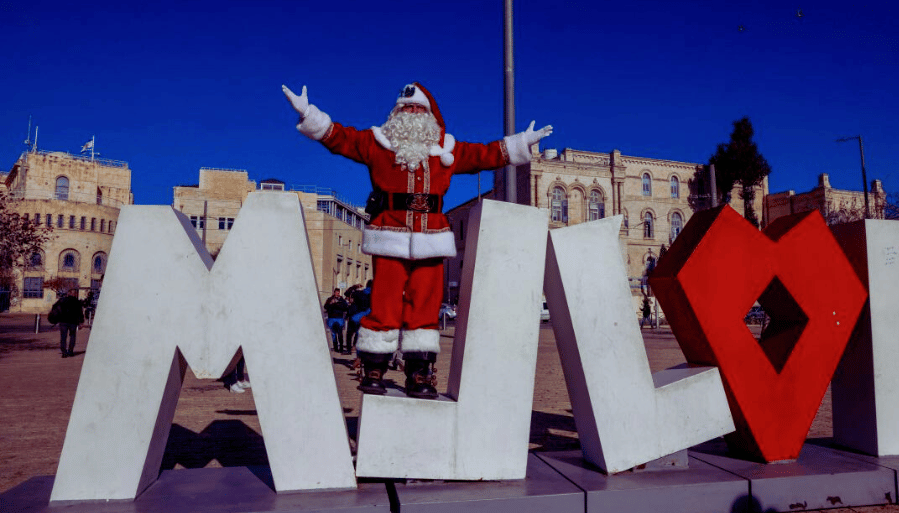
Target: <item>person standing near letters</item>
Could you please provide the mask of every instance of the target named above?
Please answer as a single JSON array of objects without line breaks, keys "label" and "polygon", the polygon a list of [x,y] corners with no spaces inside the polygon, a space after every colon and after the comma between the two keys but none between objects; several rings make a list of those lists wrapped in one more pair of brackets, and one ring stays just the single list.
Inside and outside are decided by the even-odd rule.
[{"label": "person standing near letters", "polygon": [[344,340],[343,330],[348,307],[347,303],[341,295],[339,289],[334,289],[333,294],[326,301],[324,307],[326,313],[327,321],[326,321],[331,333],[333,348],[334,352],[343,352]]},{"label": "person standing near letters", "polygon": [[[71,288],[68,293],[56,302],[51,311],[56,310],[58,316],[50,322],[57,322],[59,326],[60,336],[60,348],[63,358],[75,356],[74,351],[76,344],[76,338],[77,330],[84,322],[84,315],[82,303],[77,298],[78,288]],[[68,346],[65,344],[68,336]]]},{"label": "person standing near letters", "polygon": [[361,320],[357,348],[365,373],[359,388],[365,393],[386,394],[383,378],[391,358],[402,340],[406,395],[419,398],[436,398],[432,367],[440,350],[438,329],[444,259],[456,255],[455,237],[441,208],[453,174],[467,174],[530,162],[530,147],[552,133],[551,125],[535,131],[533,121],[527,130],[487,144],[460,142],[447,132],[444,120],[431,93],[419,83],[411,83],[402,89],[386,121],[382,126],[361,130],[334,122],[328,115],[309,103],[305,85],[299,96],[283,85],[283,92],[299,116],[297,131],[324,145],[331,153],[343,156],[367,166],[373,189],[366,210],[372,217],[363,232],[362,252],[373,256],[372,311]]}]

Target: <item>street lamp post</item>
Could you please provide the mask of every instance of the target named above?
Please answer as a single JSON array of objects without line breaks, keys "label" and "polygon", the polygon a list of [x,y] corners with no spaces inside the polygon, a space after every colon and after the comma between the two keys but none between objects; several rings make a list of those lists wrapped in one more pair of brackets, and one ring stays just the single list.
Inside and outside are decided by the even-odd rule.
[{"label": "street lamp post", "polygon": [[870,217],[869,199],[864,154],[862,136],[858,135],[856,136],[850,136],[838,138],[835,142],[846,142],[852,140],[858,140],[861,159],[861,168],[863,183],[863,187],[865,207],[865,219],[869,219]]}]

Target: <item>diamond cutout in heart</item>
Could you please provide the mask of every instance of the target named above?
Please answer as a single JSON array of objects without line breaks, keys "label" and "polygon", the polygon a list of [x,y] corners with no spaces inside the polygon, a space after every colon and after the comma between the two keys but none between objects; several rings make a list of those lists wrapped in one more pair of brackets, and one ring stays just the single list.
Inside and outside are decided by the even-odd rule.
[{"label": "diamond cutout in heart", "polygon": [[781,372],[802,332],[808,323],[808,318],[780,280],[776,277],[768,286],[757,301],[765,311],[769,313],[770,320],[760,336],[759,343],[771,363],[777,372]]},{"label": "diamond cutout in heart", "polygon": [[[695,214],[650,277],[650,283],[689,363],[719,366],[737,430],[726,438],[731,449],[750,458],[767,462],[796,459],[868,294],[817,210],[780,218],[761,233],[728,205]],[[773,321],[758,341],[747,328],[743,317],[757,299]]]}]

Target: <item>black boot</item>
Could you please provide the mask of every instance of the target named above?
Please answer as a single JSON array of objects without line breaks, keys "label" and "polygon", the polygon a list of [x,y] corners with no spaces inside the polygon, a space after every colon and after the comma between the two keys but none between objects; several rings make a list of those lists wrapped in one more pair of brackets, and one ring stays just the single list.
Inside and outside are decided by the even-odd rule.
[{"label": "black boot", "polygon": [[405,384],[406,392],[409,397],[428,399],[435,399],[439,396],[435,387],[436,383],[436,379],[432,371],[432,365],[436,360],[436,353],[428,352],[406,352],[404,355],[404,370],[407,377]]},{"label": "black boot", "polygon": [[388,364],[391,354],[385,354],[361,352],[356,352],[361,360],[364,373],[360,384],[357,388],[365,393],[383,395],[387,392],[383,379],[387,371]]}]

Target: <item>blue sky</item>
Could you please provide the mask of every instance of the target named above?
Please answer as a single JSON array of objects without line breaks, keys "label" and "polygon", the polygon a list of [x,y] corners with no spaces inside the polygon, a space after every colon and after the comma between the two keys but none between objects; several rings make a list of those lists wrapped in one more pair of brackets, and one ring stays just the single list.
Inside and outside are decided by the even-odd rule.
[{"label": "blue sky", "polygon": [[[38,148],[76,153],[94,135],[101,157],[129,162],[136,204],[171,204],[173,185],[197,184],[199,167],[246,169],[252,179],[278,178],[290,184],[331,188],[360,205],[371,187],[364,167],[333,155],[295,131],[296,116],[279,90],[283,82],[297,91],[307,84],[311,101],[341,123],[362,128],[382,124],[402,85],[418,80],[434,93],[451,133],[461,140],[487,142],[503,136],[503,0],[436,2],[177,1],[132,2],[0,2],[0,168],[8,170],[25,147],[29,116],[39,129]],[[863,135],[868,178],[882,178],[888,191],[899,191],[899,102],[895,99],[899,77],[899,8],[892,2],[778,1],[679,2],[651,0],[622,2],[517,0],[515,4],[516,125],[520,131],[533,119],[556,130],[540,147],[576,149],[702,163],[729,137],[734,119],[750,116],[759,148],[771,165],[770,191],[812,189],[819,173],[828,172],[835,188],[861,189],[858,144],[833,142],[838,136]],[[451,207],[476,195],[478,182],[475,176],[455,178],[445,203]],[[492,185],[492,174],[481,173],[484,190]]]}]

